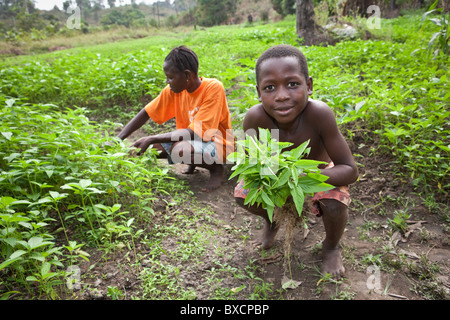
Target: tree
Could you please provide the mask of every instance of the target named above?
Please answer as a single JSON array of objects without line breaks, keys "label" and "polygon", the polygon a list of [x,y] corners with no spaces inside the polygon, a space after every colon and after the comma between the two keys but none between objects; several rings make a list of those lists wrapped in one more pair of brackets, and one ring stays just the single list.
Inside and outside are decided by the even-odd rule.
[{"label": "tree", "polygon": [[296,29],[298,37],[303,38],[306,45],[310,45],[327,41],[326,33],[316,24],[315,19],[313,0],[296,0]]},{"label": "tree", "polygon": [[145,16],[140,10],[133,8],[129,8],[123,12],[116,9],[112,10],[111,12],[107,14],[102,17],[100,23],[104,26],[115,25],[124,26],[128,28],[135,26],[141,26],[145,25]]},{"label": "tree", "polygon": [[224,0],[226,1],[218,0],[199,0],[197,14],[198,12],[198,21],[200,25],[206,26],[210,26],[217,25],[227,22],[230,16],[234,15],[236,8],[236,0]]},{"label": "tree", "polygon": [[94,13],[94,18],[98,23],[99,17],[99,13],[103,8],[104,10],[103,4],[101,0],[94,0],[92,9]]},{"label": "tree", "polygon": [[0,15],[6,17],[14,16],[21,12],[28,14],[34,13],[36,10],[34,6],[34,2],[30,0],[0,0]]},{"label": "tree", "polygon": [[126,28],[127,27],[131,27],[144,26],[146,22],[145,21],[145,14],[141,11],[138,9],[134,8],[130,8],[125,11],[123,15]]},{"label": "tree", "polygon": [[71,6],[71,2],[68,0],[67,0],[63,2],[63,8],[64,12],[67,12],[67,9]]},{"label": "tree", "polygon": [[272,8],[279,14],[283,17],[284,17],[291,14],[295,14],[296,12],[296,0],[271,0]]},{"label": "tree", "polygon": [[112,10],[112,11],[102,17],[100,22],[102,26],[117,25],[124,25],[124,20],[121,11],[117,10]]}]

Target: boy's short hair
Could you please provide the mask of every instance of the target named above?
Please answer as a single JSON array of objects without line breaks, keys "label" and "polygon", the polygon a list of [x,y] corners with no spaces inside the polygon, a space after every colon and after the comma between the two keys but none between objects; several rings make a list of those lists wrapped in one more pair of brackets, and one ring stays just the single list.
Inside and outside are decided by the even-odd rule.
[{"label": "boy's short hair", "polygon": [[260,66],[263,61],[273,58],[294,57],[298,60],[301,70],[307,81],[309,77],[309,75],[306,57],[304,55],[299,49],[293,46],[287,45],[278,45],[268,49],[261,54],[257,61],[255,68],[256,80],[259,84],[259,76]]},{"label": "boy's short hair", "polygon": [[176,68],[181,72],[185,70],[189,70],[198,75],[199,62],[198,58],[194,51],[184,46],[180,46],[172,49],[170,53],[166,57],[164,61],[169,62]]}]

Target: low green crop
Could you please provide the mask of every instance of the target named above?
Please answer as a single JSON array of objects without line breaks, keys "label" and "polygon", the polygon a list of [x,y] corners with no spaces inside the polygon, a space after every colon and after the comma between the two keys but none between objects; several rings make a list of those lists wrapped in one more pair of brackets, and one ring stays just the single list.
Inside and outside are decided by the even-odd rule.
[{"label": "low green crop", "polygon": [[[153,193],[168,193],[177,190],[167,172],[156,165],[156,155],[150,151],[143,157],[130,157],[128,146],[122,141],[110,147],[104,147],[106,141],[111,141],[112,124],[95,125],[84,114],[85,110],[77,108],[61,112],[57,106],[48,104],[29,104],[20,99],[9,99],[0,95],[0,187],[0,283],[7,291],[0,290],[0,297],[7,297],[13,292],[26,288],[29,295],[35,296],[34,286],[38,285],[39,293],[53,299],[57,298],[56,289],[69,274],[62,270],[78,264],[79,258],[88,259],[88,254],[79,250],[80,246],[94,247],[108,251],[120,245],[128,245],[137,260],[135,240],[143,234],[134,221],[147,221],[153,216]],[[63,239],[56,236],[58,232],[63,232]]]}]

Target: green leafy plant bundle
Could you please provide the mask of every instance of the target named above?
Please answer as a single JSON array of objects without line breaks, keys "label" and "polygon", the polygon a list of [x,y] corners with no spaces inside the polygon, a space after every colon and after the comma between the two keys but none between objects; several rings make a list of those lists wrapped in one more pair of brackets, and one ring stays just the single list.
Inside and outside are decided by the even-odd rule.
[{"label": "green leafy plant bundle", "polygon": [[271,133],[268,129],[259,128],[259,140],[251,135],[246,135],[246,139],[237,141],[237,151],[228,156],[228,159],[236,164],[231,168],[234,172],[230,175],[230,179],[237,176],[245,182],[244,188],[250,189],[244,204],[261,206],[267,210],[268,216],[272,222],[275,207],[282,208],[290,196],[300,217],[302,214],[305,195],[332,189],[332,185],[325,183],[328,177],[320,173],[318,166],[324,162],[304,158],[310,153],[309,139],[294,149],[281,151],[294,144],[289,142],[280,142],[272,138]]}]

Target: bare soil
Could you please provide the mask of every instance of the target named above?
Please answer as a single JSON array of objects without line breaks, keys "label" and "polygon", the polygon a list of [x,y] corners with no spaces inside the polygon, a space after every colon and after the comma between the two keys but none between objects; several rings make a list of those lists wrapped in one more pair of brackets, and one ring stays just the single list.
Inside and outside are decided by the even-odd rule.
[{"label": "bare soil", "polygon": [[[270,294],[260,293],[259,299],[305,300],[351,299],[356,300],[408,300],[449,299],[449,277],[450,241],[448,215],[448,199],[446,194],[433,201],[441,203],[433,208],[424,204],[420,197],[409,182],[393,173],[391,159],[373,152],[373,148],[361,137],[356,136],[350,144],[359,166],[360,174],[359,181],[350,186],[352,201],[349,210],[349,221],[341,243],[346,271],[345,277],[337,282],[321,276],[319,272],[321,263],[320,244],[325,235],[322,220],[305,211],[308,228],[298,227],[292,244],[290,266],[286,262],[283,246],[284,240],[284,227],[278,232],[275,246],[266,252],[254,245],[261,232],[263,224],[262,219],[247,212],[234,202],[233,192],[237,181],[228,179],[232,166],[227,166],[227,175],[222,186],[213,192],[207,193],[200,191],[210,176],[203,168],[190,175],[183,174],[184,165],[169,166],[176,178],[187,182],[198,204],[212,209],[215,222],[199,220],[199,224],[207,223],[217,231],[217,236],[208,251],[202,257],[201,267],[190,268],[186,263],[180,265],[179,280],[184,287],[194,289],[197,300],[210,300],[212,289],[206,285],[206,280],[217,261],[244,271],[251,260],[256,269],[256,276],[272,285]],[[137,276],[138,271],[127,263],[126,250],[90,268],[96,260],[100,261],[101,257],[92,256],[89,264],[85,263],[83,273],[89,268],[90,277],[83,280],[92,290],[80,292],[79,299],[108,299],[107,286],[116,286],[126,293],[126,299],[139,296],[141,282]],[[249,299],[256,289],[256,282],[249,280],[240,280],[231,274],[225,274],[219,286],[230,289],[244,287],[234,292],[233,299]],[[396,232],[388,223],[401,209],[409,214],[407,229],[402,233]],[[231,254],[219,258],[215,252],[218,246]],[[281,289],[286,280],[293,280],[293,288]],[[175,243],[168,240],[164,245],[166,251],[170,252]],[[149,248],[140,245],[137,249],[144,257]],[[191,206],[186,202],[186,210],[192,210]],[[164,166],[166,160],[160,160]],[[162,215],[165,209],[160,207]]]}]

